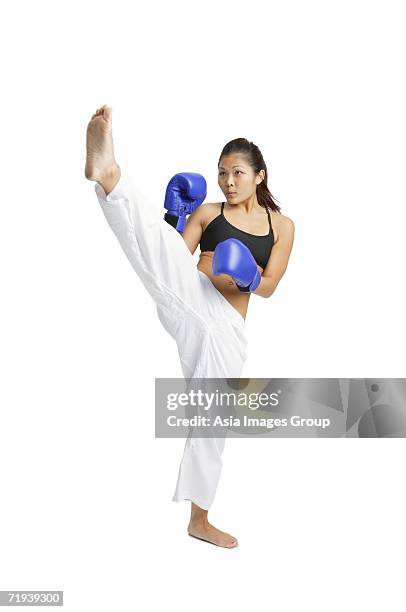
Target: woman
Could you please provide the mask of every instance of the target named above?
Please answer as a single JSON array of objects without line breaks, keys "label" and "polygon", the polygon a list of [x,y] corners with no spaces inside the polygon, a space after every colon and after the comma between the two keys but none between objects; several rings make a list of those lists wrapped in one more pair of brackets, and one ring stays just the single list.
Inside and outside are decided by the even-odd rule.
[{"label": "woman", "polygon": [[[115,159],[112,136],[112,109],[104,105],[92,116],[87,129],[87,153],[85,177],[96,182],[95,189],[100,205],[107,220],[133,267],[156,304],[159,319],[177,344],[184,378],[239,378],[246,356],[243,329],[251,292],[238,285],[230,274],[214,274],[212,263],[217,244],[231,238],[246,245],[255,259],[261,282],[253,292],[261,297],[270,297],[286,270],[294,239],[294,224],[289,218],[282,215],[267,186],[267,168],[258,147],[244,139],[233,140],[224,147],[218,163],[218,182],[227,202],[202,204],[189,216],[182,235],[163,219],[163,215],[134,185],[130,176],[122,172]],[[189,535],[231,549],[239,544],[235,537],[214,527],[208,520],[208,511],[213,501],[221,470],[221,459],[225,438],[195,437],[192,430],[186,442],[173,501],[191,500],[191,514],[188,530]],[[193,254],[200,242],[201,255],[196,269]]]}]

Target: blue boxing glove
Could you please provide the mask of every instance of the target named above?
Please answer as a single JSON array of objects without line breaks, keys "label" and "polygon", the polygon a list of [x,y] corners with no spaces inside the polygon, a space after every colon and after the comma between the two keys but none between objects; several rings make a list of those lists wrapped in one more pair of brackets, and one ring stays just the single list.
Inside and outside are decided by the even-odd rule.
[{"label": "blue boxing glove", "polygon": [[231,238],[217,244],[214,253],[212,263],[212,270],[214,275],[227,274],[231,276],[240,290],[246,292],[255,291],[261,280],[261,275],[257,267],[257,264],[251,252],[247,246],[237,239]]},{"label": "blue boxing glove", "polygon": [[168,212],[165,215],[165,220],[180,232],[183,233],[186,220],[186,216],[190,214],[199,207],[206,197],[207,193],[207,186],[206,181],[202,175],[195,173],[185,173],[187,172],[174,175],[169,182],[166,191],[164,207]]}]

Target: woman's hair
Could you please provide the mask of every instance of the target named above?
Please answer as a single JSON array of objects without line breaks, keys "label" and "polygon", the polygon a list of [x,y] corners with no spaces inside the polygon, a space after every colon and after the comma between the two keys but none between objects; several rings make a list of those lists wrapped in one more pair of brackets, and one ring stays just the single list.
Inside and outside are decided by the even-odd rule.
[{"label": "woman's hair", "polygon": [[260,149],[253,143],[244,138],[238,138],[228,142],[224,147],[219,158],[218,167],[222,158],[223,157],[232,154],[242,154],[245,158],[256,174],[263,170],[265,171],[265,177],[259,185],[257,185],[256,192],[258,203],[266,209],[270,208],[272,210],[280,213],[280,206],[277,205],[274,197],[271,193],[267,185],[268,175],[267,168]]}]

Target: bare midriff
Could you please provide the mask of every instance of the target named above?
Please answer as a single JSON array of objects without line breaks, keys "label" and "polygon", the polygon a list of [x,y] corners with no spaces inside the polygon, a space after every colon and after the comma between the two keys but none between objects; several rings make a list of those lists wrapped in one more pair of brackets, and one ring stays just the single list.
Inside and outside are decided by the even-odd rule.
[{"label": "bare midriff", "polygon": [[[217,276],[212,273],[212,266],[213,252],[205,251],[200,254],[200,256],[197,268],[209,277],[214,286],[227,300],[241,315],[245,319],[248,307],[250,296],[250,292],[242,292],[236,287],[235,283],[229,275],[223,274]],[[258,270],[262,273],[263,269],[258,265]]]}]

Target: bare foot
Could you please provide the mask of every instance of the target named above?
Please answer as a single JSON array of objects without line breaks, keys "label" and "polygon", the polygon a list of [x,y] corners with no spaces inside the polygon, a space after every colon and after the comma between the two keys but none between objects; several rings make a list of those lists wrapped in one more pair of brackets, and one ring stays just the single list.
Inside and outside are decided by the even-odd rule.
[{"label": "bare foot", "polygon": [[95,112],[88,125],[86,142],[87,150],[85,173],[87,179],[100,183],[104,189],[106,193],[109,193],[117,183],[121,175],[120,169],[115,159],[112,135],[112,109],[105,105]]},{"label": "bare foot", "polygon": [[231,548],[237,547],[238,543],[237,539],[229,534],[218,529],[206,521],[193,521],[191,520],[188,527],[188,534],[191,536],[222,547]]}]

